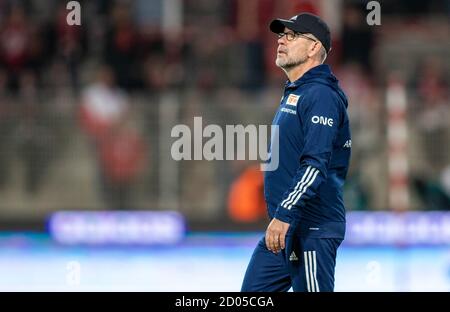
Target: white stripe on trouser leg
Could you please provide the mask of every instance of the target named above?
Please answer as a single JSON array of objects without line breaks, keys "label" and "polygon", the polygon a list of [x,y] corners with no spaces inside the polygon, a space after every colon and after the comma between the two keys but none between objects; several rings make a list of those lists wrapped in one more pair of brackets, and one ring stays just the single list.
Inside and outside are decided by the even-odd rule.
[{"label": "white stripe on trouser leg", "polygon": [[290,202],[293,197],[304,182],[305,179],[308,175],[311,168],[309,165],[305,172],[301,180],[299,181],[294,189],[294,191],[290,193],[288,197],[281,203],[281,207],[282,205],[283,207],[286,202]]},{"label": "white stripe on trouser leg", "polygon": [[305,275],[306,279],[307,287],[308,292],[311,292],[310,282],[309,273],[308,256],[308,254],[305,250],[304,255],[304,259]]},{"label": "white stripe on trouser leg", "polygon": [[314,279],[316,287],[316,291],[319,292],[320,292],[319,285],[317,279],[317,266],[316,255],[316,251],[312,251],[313,257],[313,264],[314,264],[313,266],[314,270],[313,268]]},{"label": "white stripe on trouser leg", "polygon": [[310,251],[308,251],[309,269],[310,278],[311,284],[311,291],[314,292],[316,291],[315,286],[315,282],[313,274],[312,252]]}]

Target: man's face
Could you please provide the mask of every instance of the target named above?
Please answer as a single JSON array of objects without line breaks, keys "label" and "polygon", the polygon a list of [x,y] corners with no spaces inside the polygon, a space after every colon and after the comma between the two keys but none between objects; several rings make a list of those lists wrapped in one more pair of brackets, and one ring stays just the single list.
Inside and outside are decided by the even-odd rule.
[{"label": "man's face", "polygon": [[[297,36],[291,41],[287,41],[286,35],[278,39],[278,45],[276,61],[277,66],[283,69],[289,69],[297,66],[307,61],[308,57],[307,52],[313,42],[301,36]],[[285,33],[289,32],[294,33],[291,29],[285,28],[284,31]]]}]

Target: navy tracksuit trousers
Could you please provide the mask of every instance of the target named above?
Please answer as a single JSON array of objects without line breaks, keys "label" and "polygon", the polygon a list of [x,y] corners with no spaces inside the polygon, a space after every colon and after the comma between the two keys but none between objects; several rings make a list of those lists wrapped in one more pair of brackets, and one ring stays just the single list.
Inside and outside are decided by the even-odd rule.
[{"label": "navy tracksuit trousers", "polygon": [[278,292],[287,291],[292,287],[293,291],[298,292],[332,292],[334,289],[334,278],[337,250],[343,239],[333,238],[301,237],[302,235],[288,231],[286,238],[286,248],[277,254],[267,250],[264,236],[259,242],[253,253],[244,278],[241,291],[246,292]]}]

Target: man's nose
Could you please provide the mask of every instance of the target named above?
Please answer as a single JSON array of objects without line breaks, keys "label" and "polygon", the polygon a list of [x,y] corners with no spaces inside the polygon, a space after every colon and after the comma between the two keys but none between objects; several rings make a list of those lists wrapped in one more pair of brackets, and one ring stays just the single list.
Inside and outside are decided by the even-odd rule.
[{"label": "man's nose", "polygon": [[281,44],[285,45],[286,41],[285,35],[281,36],[283,37],[278,38],[277,42],[281,45]]}]

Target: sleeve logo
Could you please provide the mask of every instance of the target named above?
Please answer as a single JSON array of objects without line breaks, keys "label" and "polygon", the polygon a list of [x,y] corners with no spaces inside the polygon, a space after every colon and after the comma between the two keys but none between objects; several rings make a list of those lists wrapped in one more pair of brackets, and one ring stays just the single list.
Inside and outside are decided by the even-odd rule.
[{"label": "sleeve logo", "polygon": [[333,126],[333,119],[331,118],[320,116],[313,116],[311,120],[313,124],[320,124],[325,125],[331,127]]}]

